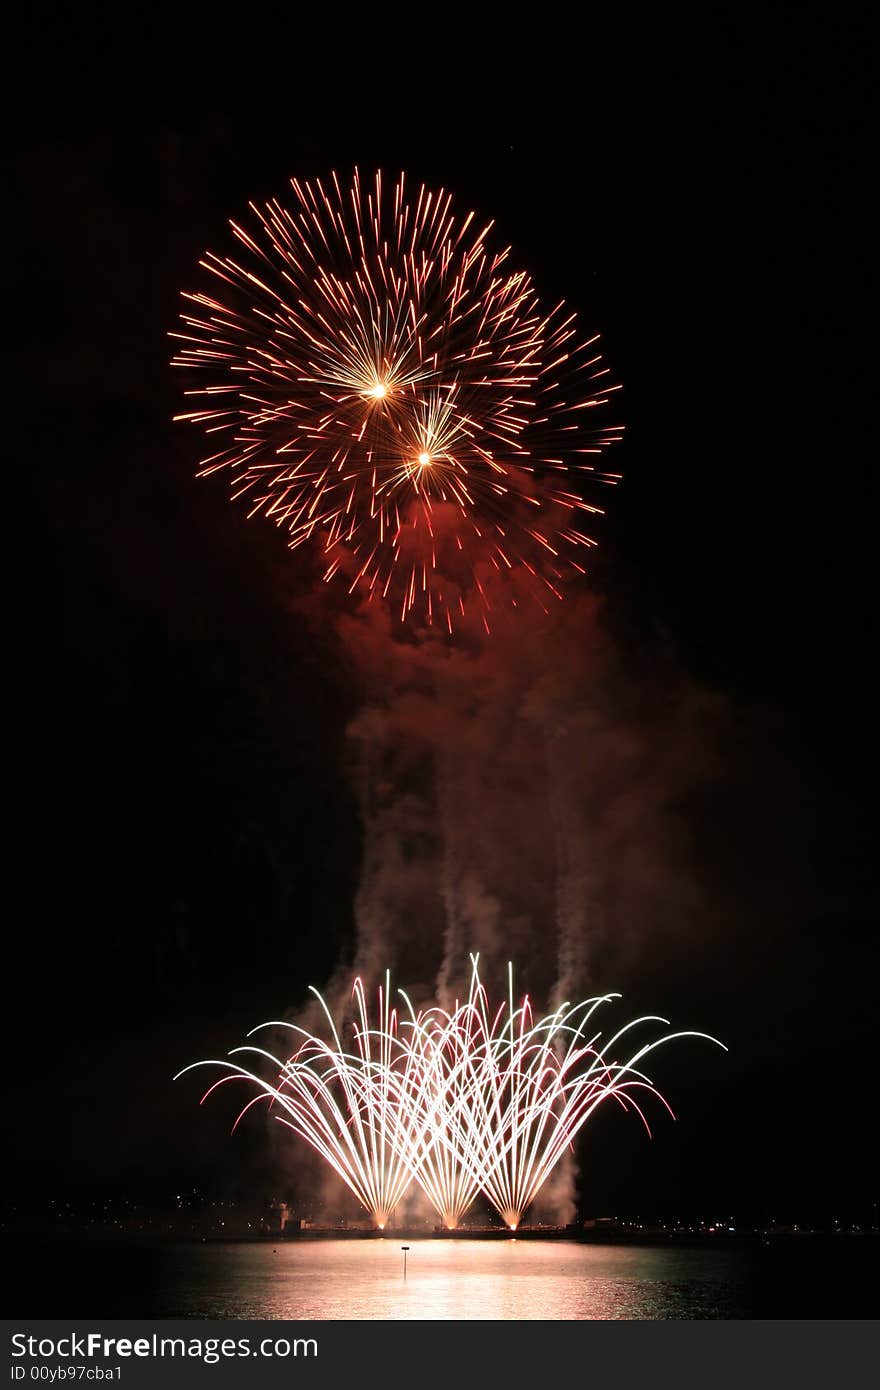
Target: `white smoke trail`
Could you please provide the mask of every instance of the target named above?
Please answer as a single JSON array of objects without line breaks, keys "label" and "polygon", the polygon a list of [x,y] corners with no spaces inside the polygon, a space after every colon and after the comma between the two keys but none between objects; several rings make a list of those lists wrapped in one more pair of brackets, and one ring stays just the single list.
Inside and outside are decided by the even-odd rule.
[{"label": "white smoke trail", "polygon": [[555,896],[557,935],[557,977],[552,1001],[555,1005],[578,996],[588,983],[589,965],[589,947],[597,938],[598,910],[592,888],[588,861],[589,849],[589,833],[575,787],[588,773],[577,761],[578,750],[572,747],[565,720],[552,718],[546,728],[545,741],[550,804],[553,818],[556,875]]},{"label": "white smoke trail", "polygon": [[442,839],[442,881],[445,916],[442,958],[437,978],[437,1000],[448,1011],[452,1006],[455,991],[461,988],[466,966],[468,949],[465,924],[460,897],[464,874],[459,841],[459,823],[455,809],[458,802],[455,769],[455,758],[451,750],[440,745],[436,750],[435,765],[438,809]]}]

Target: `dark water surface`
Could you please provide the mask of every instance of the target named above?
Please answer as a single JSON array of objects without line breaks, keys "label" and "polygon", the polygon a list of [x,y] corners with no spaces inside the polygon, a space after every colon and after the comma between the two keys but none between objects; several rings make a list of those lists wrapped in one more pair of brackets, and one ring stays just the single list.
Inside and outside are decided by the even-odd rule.
[{"label": "dark water surface", "polygon": [[[392,1237],[381,1239],[304,1239],[278,1243],[138,1243],[128,1240],[28,1242],[6,1251],[8,1316],[59,1316],[338,1319],[644,1319],[859,1318],[876,1316],[876,1240],[865,1237],[827,1239],[809,1237],[690,1246],[589,1244],[565,1240],[438,1240]],[[410,1245],[405,1283],[401,1244]]]}]

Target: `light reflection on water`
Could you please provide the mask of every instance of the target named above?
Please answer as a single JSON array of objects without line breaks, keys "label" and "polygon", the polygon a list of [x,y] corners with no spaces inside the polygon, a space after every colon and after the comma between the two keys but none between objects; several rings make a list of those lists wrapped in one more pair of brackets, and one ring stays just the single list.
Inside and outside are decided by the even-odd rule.
[{"label": "light reflection on water", "polygon": [[[164,1290],[167,1316],[222,1318],[341,1319],[519,1320],[732,1318],[743,1315],[737,1307],[738,1256],[729,1249],[682,1249],[593,1245],[562,1241],[392,1239],[326,1240],[182,1246],[175,1249],[173,1273]],[[404,1283],[402,1243],[410,1246]]]}]

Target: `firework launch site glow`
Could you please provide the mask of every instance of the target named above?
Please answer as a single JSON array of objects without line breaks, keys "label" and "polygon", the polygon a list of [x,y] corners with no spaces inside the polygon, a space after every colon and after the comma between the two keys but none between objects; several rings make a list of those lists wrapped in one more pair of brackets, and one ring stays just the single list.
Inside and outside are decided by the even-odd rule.
[{"label": "firework launch site glow", "polygon": [[184,1069],[218,1067],[225,1073],[206,1090],[202,1102],[227,1083],[241,1081],[256,1091],[239,1113],[233,1128],[262,1101],[276,1119],[311,1146],[350,1189],[377,1229],[384,1230],[411,1184],[418,1184],[445,1229],[455,1229],[478,1195],[487,1200],[511,1231],[516,1230],[557,1164],[600,1105],[609,1100],[639,1117],[650,1135],[646,1102],[655,1101],[673,1113],[641,1065],[662,1044],[690,1036],[723,1045],[702,1032],[664,1032],[645,1041],[644,1027],[668,1027],[668,1021],[653,1015],[636,1018],[608,1035],[595,1025],[600,1009],[620,996],[603,994],[537,1017],[527,996],[515,1003],[511,966],[507,1000],[491,1005],[474,956],[468,997],[448,1011],[436,1006],[417,1011],[404,991],[398,990],[399,1006],[392,1006],[389,974],[379,989],[376,1022],[371,1022],[363,981],[355,979],[353,1042],[348,1048],[324,998],[313,989],[326,1019],[329,1041],[288,1022],[273,1021],[252,1032],[278,1027],[294,1033],[297,1047],[285,1060],[255,1042],[233,1050],[227,1059],[202,1061]]},{"label": "firework launch site glow", "polygon": [[[509,264],[509,248],[494,246],[491,226],[454,211],[451,194],[376,176],[363,184],[357,169],[348,188],[335,175],[310,182],[291,179],[291,198],[250,205],[248,224],[229,223],[237,248],[227,256],[208,252],[200,262],[204,285],[186,295],[174,365],[183,376],[188,408],[175,418],[203,429],[208,446],[199,464],[199,474],[227,473],[234,496],[287,532],[291,549],[311,541],[320,548],[327,582],[339,573],[367,600],[388,600],[401,621],[440,625],[450,633],[471,604],[488,632],[494,603],[514,604],[524,592],[546,609],[569,576],[585,574],[584,555],[597,542],[583,527],[603,509],[585,494],[585,482],[616,483],[618,475],[597,470],[598,457],[623,434],[613,415],[614,384],[593,332],[584,336],[564,302],[544,308],[528,274]],[[516,578],[497,598],[491,585],[495,574]]]}]

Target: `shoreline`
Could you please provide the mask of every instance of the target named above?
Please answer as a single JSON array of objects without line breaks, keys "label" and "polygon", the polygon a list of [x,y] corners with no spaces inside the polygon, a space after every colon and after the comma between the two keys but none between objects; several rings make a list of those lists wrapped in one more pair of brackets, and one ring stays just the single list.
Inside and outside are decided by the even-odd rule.
[{"label": "shoreline", "polygon": [[705,1232],[693,1231],[587,1231],[565,1228],[522,1228],[517,1231],[477,1228],[451,1231],[404,1228],[383,1231],[324,1228],[304,1231],[236,1234],[135,1230],[82,1229],[37,1227],[2,1231],[3,1242],[9,1246],[25,1242],[131,1244],[162,1246],[187,1245],[219,1246],[224,1245],[259,1245],[274,1248],[288,1244],[342,1241],[473,1241],[566,1242],[593,1246],[720,1247],[768,1246],[810,1242],[842,1243],[877,1240],[880,1234],[877,1230],[845,1231],[798,1230],[770,1231],[754,1230]]}]

